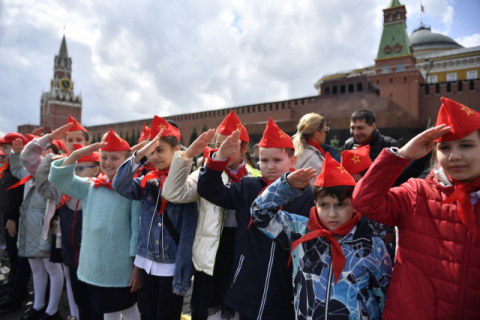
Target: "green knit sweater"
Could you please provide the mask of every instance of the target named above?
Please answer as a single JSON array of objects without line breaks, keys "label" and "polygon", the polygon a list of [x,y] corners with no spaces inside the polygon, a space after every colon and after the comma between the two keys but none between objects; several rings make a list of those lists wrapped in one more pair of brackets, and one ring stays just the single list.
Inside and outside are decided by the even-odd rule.
[{"label": "green knit sweater", "polygon": [[83,226],[81,248],[77,274],[80,280],[96,286],[109,287],[127,287],[134,264],[133,263],[136,252],[138,234],[139,230],[141,209],[139,201],[131,201],[121,196],[112,189],[104,187],[94,188],[93,183],[84,178],[80,178],[74,175],[75,164],[62,167],[63,158],[52,163],[49,181],[62,192],[83,202]]}]

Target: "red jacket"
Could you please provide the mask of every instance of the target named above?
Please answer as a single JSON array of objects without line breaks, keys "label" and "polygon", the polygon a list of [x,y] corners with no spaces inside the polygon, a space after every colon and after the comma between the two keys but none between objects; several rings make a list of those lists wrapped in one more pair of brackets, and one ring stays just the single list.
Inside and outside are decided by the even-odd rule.
[{"label": "red jacket", "polygon": [[[444,187],[432,174],[426,180],[411,179],[399,187],[390,189],[395,181],[409,161],[384,149],[362,180],[356,185],[352,200],[353,206],[365,216],[383,224],[398,226],[399,232],[398,253],[387,297],[383,319],[392,320],[439,319],[480,319],[480,241],[474,239],[458,217],[457,203],[441,204],[454,190],[454,186]],[[474,207],[477,224],[480,228],[480,200]]]}]

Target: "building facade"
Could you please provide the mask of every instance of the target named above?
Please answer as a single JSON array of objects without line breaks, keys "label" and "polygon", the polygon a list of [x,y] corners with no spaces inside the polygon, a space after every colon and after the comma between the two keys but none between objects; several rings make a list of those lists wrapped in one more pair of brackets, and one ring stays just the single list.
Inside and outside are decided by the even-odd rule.
[{"label": "building facade", "polygon": [[[216,128],[230,111],[234,110],[250,134],[252,143],[258,142],[270,117],[287,133],[294,134],[299,119],[306,113],[317,112],[326,118],[332,133],[327,138],[327,142],[335,136],[342,142],[350,136],[349,130],[350,116],[355,110],[366,109],[373,111],[377,118],[377,127],[384,133],[404,143],[416,134],[435,123],[440,104],[440,96],[448,97],[480,112],[480,47],[464,48],[447,36],[431,32],[431,28],[422,25],[409,36],[406,29],[407,9],[397,0],[390,0],[388,7],[382,11],[384,26],[377,54],[372,65],[362,68],[325,75],[314,84],[318,95],[288,100],[268,102],[207,111],[203,110],[194,113],[171,115],[158,114],[168,120],[175,121],[182,133],[184,144],[188,144],[189,137],[194,128],[199,135],[203,128]],[[69,113],[81,120],[81,96],[73,96],[73,83],[70,91],[56,85],[65,78],[71,79],[71,60],[66,52],[66,44],[63,38],[59,55],[55,57],[54,77],[51,92],[42,94],[41,105],[41,125],[58,127],[64,124]],[[93,141],[98,141],[103,134],[112,128],[124,138],[138,138],[145,122],[150,127],[152,118],[93,126],[87,128],[91,134]],[[61,66],[65,73],[57,75],[57,66],[62,60],[65,65]],[[58,108],[47,108],[47,101]]]}]

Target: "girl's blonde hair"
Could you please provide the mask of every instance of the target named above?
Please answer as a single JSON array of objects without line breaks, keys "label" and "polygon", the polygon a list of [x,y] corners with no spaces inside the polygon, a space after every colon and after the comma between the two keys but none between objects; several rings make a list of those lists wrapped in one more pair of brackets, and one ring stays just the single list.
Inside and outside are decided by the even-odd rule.
[{"label": "girl's blonde hair", "polygon": [[316,131],[322,130],[326,122],[325,118],[320,115],[316,113],[310,113],[306,114],[301,118],[297,127],[297,133],[292,137],[295,150],[295,156],[301,155],[308,146],[307,141]]}]

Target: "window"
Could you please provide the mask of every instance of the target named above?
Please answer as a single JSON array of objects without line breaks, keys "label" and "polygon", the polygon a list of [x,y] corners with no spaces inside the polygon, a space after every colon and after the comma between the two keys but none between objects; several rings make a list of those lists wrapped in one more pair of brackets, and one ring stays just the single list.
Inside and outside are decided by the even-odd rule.
[{"label": "window", "polygon": [[457,91],[460,92],[458,93],[463,92],[463,82],[461,81],[458,82],[458,86]]},{"label": "window", "polygon": [[388,21],[392,21],[392,14],[390,13],[387,15],[387,19]]},{"label": "window", "polygon": [[396,65],[396,69],[397,73],[399,71],[403,71],[405,70],[404,65],[403,63],[399,63]]},{"label": "window", "polygon": [[470,80],[469,83],[469,89],[470,91],[474,91],[474,80]]},{"label": "window", "polygon": [[429,96],[429,87],[431,87],[427,84],[425,88],[425,95],[428,96]]},{"label": "window", "polygon": [[333,86],[332,89],[332,94],[335,95],[338,93],[338,87],[337,86]]},{"label": "window", "polygon": [[471,71],[467,71],[467,79],[469,80],[473,79],[477,79],[478,77],[478,71],[476,70],[469,70]]},{"label": "window", "polygon": [[449,81],[447,84],[447,90],[446,88],[447,92],[447,93],[451,93],[451,84]]},{"label": "window", "polygon": [[382,68],[382,73],[389,73],[389,66],[387,65],[383,65]]},{"label": "window", "polygon": [[448,73],[447,76],[447,81],[456,81],[457,79],[457,74],[455,73]]},{"label": "window", "polygon": [[391,77],[390,79],[390,84],[392,84],[393,83],[393,79]]},{"label": "window", "polygon": [[363,84],[362,83],[358,83],[356,84],[357,88],[357,92],[362,92],[363,90]]},{"label": "window", "polygon": [[390,54],[392,50],[390,46],[388,44],[384,49],[384,53],[385,55],[389,55]]},{"label": "window", "polygon": [[401,18],[400,12],[397,11],[396,16],[396,18],[397,20]]},{"label": "window", "polygon": [[341,85],[340,88],[340,92],[341,94],[345,94],[346,90],[344,89],[346,89],[345,85]]},{"label": "window", "polygon": [[438,76],[436,75],[429,75],[427,78],[427,83],[437,83],[438,81]]},{"label": "window", "polygon": [[325,95],[330,95],[330,87],[325,87]]},{"label": "window", "polygon": [[350,93],[354,92],[354,84],[349,84],[348,87],[348,93]]},{"label": "window", "polygon": [[435,89],[435,93],[436,95],[440,94],[440,85],[437,83],[436,82]]}]

